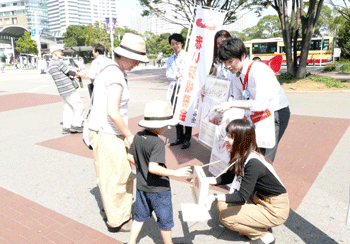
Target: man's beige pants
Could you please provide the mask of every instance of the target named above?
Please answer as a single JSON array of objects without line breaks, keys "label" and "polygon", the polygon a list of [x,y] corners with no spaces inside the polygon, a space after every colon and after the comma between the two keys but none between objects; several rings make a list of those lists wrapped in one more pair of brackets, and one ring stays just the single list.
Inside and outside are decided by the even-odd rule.
[{"label": "man's beige pants", "polygon": [[253,195],[247,203],[243,205],[235,205],[231,203],[226,203],[222,201],[219,201],[217,207],[219,213],[220,221],[228,228],[246,236],[252,240],[258,239],[264,236],[267,232],[268,228],[278,226],[282,224],[287,220],[289,213],[289,205],[288,194],[286,193],[278,196],[269,196],[271,197]]},{"label": "man's beige pants", "polygon": [[131,167],[127,159],[127,150],[124,136],[120,136],[90,130],[89,135],[90,142],[93,148],[94,163],[97,177],[97,183],[101,194],[101,198],[108,221],[107,224],[111,227],[117,227],[119,226],[131,218],[132,195],[133,191],[133,180]]}]

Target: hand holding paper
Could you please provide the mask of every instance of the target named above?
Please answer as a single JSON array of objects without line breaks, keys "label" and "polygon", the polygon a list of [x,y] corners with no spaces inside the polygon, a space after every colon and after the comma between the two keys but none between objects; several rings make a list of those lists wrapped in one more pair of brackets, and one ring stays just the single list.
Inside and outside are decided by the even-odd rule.
[{"label": "hand holding paper", "polygon": [[215,111],[219,113],[223,113],[228,110],[232,108],[232,102],[224,102],[226,103],[221,103],[221,104],[214,107]]}]

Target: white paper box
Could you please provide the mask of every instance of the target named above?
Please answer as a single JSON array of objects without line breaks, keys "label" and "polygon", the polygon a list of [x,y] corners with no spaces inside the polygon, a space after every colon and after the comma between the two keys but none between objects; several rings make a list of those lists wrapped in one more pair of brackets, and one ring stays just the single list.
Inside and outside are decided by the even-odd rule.
[{"label": "white paper box", "polygon": [[192,190],[194,201],[197,204],[204,205],[206,202],[209,190],[209,183],[207,178],[201,166],[194,166],[193,180],[192,185],[193,185]]}]

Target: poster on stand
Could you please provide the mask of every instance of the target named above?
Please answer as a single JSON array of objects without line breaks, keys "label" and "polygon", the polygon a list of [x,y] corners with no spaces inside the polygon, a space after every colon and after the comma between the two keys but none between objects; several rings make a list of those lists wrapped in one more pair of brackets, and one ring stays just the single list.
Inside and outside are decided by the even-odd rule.
[{"label": "poster on stand", "polygon": [[219,78],[212,76],[208,76],[204,87],[203,94],[204,95],[202,104],[201,119],[199,131],[199,141],[210,147],[212,147],[215,135],[215,129],[217,126],[209,121],[210,118],[213,118],[213,109],[215,106],[227,101],[228,100],[230,85],[230,81],[225,79]]},{"label": "poster on stand", "polygon": [[226,135],[226,127],[232,120],[237,119],[242,119],[244,116],[244,110],[235,108],[232,108],[224,113],[223,119],[220,125],[216,126],[214,139],[212,149],[210,160],[210,163],[219,161],[219,163],[211,164],[209,166],[209,172],[216,176],[220,174],[224,170],[228,167],[228,164],[230,159],[230,155],[226,149],[224,139]]}]

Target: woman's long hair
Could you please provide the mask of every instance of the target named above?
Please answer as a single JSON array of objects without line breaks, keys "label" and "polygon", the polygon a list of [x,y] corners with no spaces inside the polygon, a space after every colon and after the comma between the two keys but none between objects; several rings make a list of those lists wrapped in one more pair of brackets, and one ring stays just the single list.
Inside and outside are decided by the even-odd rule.
[{"label": "woman's long hair", "polygon": [[[246,119],[237,119],[232,121],[228,124],[226,128],[226,132],[233,138],[233,143],[232,147],[230,151],[230,161],[229,163],[233,166],[229,170],[236,175],[243,175],[244,168],[244,164],[250,153],[253,151],[260,153],[260,151],[257,145],[256,140],[255,131],[255,127],[253,123]],[[231,164],[236,163],[233,165]]]},{"label": "woman's long hair", "polygon": [[228,31],[224,30],[222,30],[218,31],[215,35],[214,40],[214,48],[213,63],[218,63],[220,61],[218,55],[217,39],[220,37],[225,37],[226,39],[231,37],[230,33]]}]

